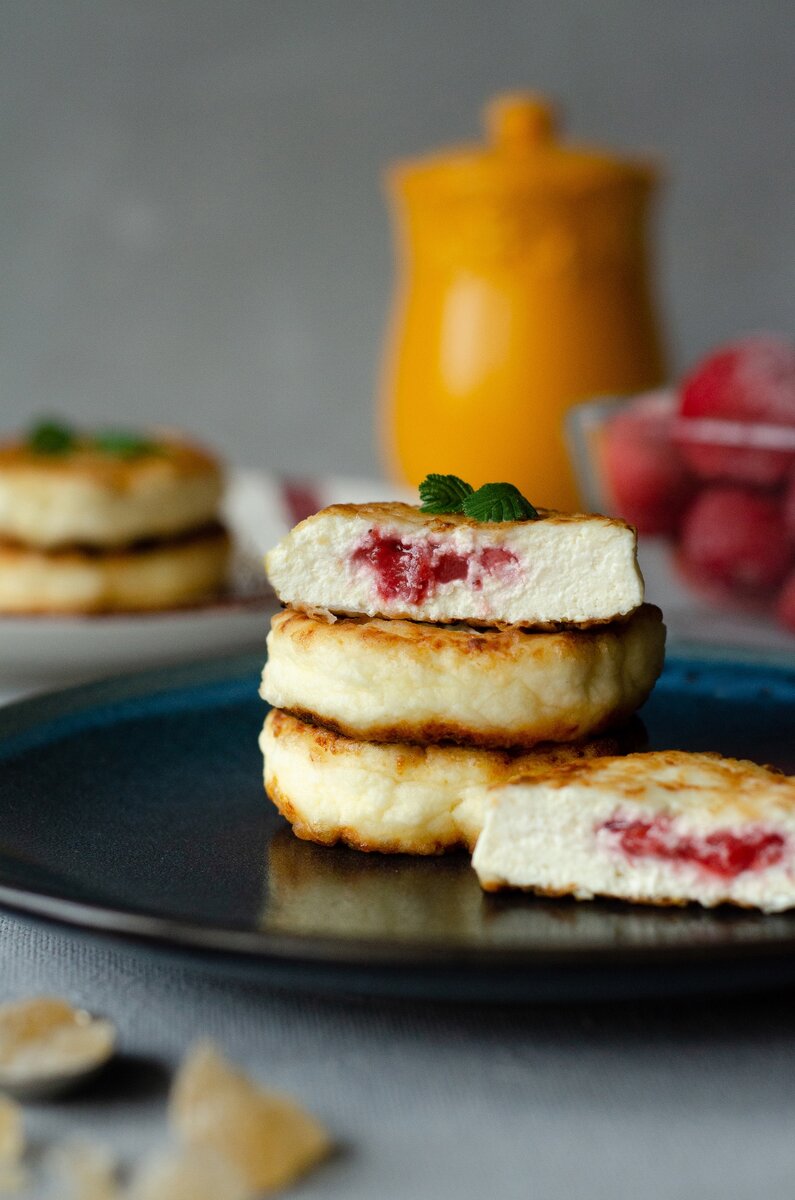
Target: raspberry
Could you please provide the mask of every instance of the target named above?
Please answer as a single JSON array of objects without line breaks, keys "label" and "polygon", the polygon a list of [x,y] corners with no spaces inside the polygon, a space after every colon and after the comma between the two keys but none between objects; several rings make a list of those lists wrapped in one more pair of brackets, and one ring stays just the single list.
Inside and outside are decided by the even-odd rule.
[{"label": "raspberry", "polygon": [[780,622],[795,634],[795,571],[793,571],[786,580],[777,600],[776,609],[776,614]]},{"label": "raspberry", "polygon": [[639,533],[652,534],[671,533],[677,528],[682,512],[692,493],[692,482],[671,437],[671,414],[667,397],[647,397],[617,414],[606,426],[601,451],[601,466],[614,511],[637,527]]},{"label": "raspberry", "polygon": [[[795,464],[795,444],[789,430],[795,430],[795,345],[782,337],[769,334],[755,334],[722,347],[701,362],[684,380],[680,389],[680,420],[677,426],[677,439],[684,457],[695,472],[704,478],[733,480],[768,486],[781,483]],[[782,426],[782,447],[743,445],[743,431],[725,426],[721,432],[737,438],[738,444],[725,444],[721,437],[710,443],[709,434],[702,438],[697,427],[687,428],[691,420],[714,420],[749,425]]]},{"label": "raspberry", "polygon": [[748,596],[763,594],[776,588],[786,575],[793,559],[793,550],[788,540],[781,505],[774,497],[737,486],[715,486],[704,489],[695,500],[683,519],[680,549],[681,562],[689,578],[709,584],[718,584]]}]

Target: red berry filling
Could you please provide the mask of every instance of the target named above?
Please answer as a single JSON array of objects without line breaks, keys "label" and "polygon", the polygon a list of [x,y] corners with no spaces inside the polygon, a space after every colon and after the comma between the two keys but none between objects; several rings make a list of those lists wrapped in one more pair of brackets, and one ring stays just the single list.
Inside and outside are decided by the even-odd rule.
[{"label": "red berry filling", "polygon": [[782,835],[754,828],[741,835],[727,830],[717,830],[702,837],[677,834],[669,816],[662,815],[652,820],[646,820],[617,816],[598,827],[597,833],[603,830],[613,836],[616,845],[629,858],[653,858],[667,861],[696,864],[706,871],[725,879],[731,879],[749,870],[761,870],[779,863],[784,856],[785,840]]},{"label": "red berry filling", "polygon": [[439,585],[451,582],[468,580],[473,588],[481,589],[484,575],[501,575],[517,565],[517,557],[510,551],[498,546],[464,554],[445,548],[438,542],[429,539],[417,542],[406,541],[372,530],[350,557],[354,565],[364,565],[374,573],[378,597],[384,601],[395,600],[417,605],[435,593]]}]

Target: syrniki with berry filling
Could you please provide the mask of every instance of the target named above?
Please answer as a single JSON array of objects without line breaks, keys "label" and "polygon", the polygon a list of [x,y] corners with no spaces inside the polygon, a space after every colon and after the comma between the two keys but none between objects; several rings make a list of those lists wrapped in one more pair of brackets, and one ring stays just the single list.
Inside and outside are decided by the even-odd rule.
[{"label": "syrniki with berry filling", "polygon": [[402,502],[361,505],[336,505],[321,511],[295,527],[265,559],[270,581],[280,599],[291,607],[436,622],[466,622],[520,626],[528,628],[585,627],[628,617],[643,603],[643,581],[637,564],[635,531],[625,522],[595,515],[565,514],[541,510],[536,518],[485,523],[461,513],[434,516]]},{"label": "syrniki with berry filling", "polygon": [[547,895],[571,895],[580,900],[603,896],[656,905],[695,902],[707,907],[725,903],[775,912],[795,907],[795,779],[754,763],[712,754],[662,751],[555,766],[546,776],[517,778],[493,789],[485,800],[486,820],[472,859],[483,889],[517,888]]}]

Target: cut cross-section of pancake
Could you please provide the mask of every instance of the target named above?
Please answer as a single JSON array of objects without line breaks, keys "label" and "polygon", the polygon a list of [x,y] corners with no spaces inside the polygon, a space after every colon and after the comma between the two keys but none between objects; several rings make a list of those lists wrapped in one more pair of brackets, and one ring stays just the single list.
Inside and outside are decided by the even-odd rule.
[{"label": "cut cross-section of pancake", "polygon": [[515,628],[501,630],[437,625],[401,620],[343,618],[330,622],[319,615],[287,610],[273,617],[262,689],[263,698],[273,705],[362,740],[426,743],[444,740],[485,747],[530,747],[546,741],[572,742],[623,722],[646,700],[663,666],[665,631],[659,609],[645,604],[628,621],[581,631],[535,632]]},{"label": "cut cross-section of pancake", "polygon": [[698,903],[710,907],[724,902],[776,912],[795,907],[795,779],[753,763],[707,754],[667,751],[565,765],[544,776],[517,780],[492,792],[483,830],[472,861],[485,890],[513,887],[550,895],[571,895],[584,900],[599,895],[652,904]]},{"label": "cut cross-section of pancake", "polygon": [[447,745],[421,747],[404,744],[379,744],[357,741],[307,723],[277,709],[269,713],[259,742],[264,755],[266,791],[300,838],[324,844],[344,843],[359,850],[435,854],[461,845],[471,850],[482,827],[488,787],[504,782],[514,774],[548,771],[552,766],[598,755],[613,755],[636,749],[645,742],[645,728],[637,718],[619,731],[573,745],[547,745],[525,753],[469,749]]},{"label": "cut cross-section of pancake", "polygon": [[266,564],[271,583],[281,600],[292,607],[437,622],[465,621],[544,628],[559,625],[584,626],[612,621],[631,614],[643,602],[643,581],[636,560],[636,533],[628,524],[596,515],[562,514],[544,510],[536,520],[483,523],[463,515],[431,516],[405,503],[331,506],[297,525],[267,556]]}]

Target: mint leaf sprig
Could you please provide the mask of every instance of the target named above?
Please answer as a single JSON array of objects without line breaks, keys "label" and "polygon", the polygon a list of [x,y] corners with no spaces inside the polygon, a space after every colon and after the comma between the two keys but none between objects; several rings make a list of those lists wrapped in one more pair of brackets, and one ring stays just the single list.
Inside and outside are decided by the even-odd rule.
[{"label": "mint leaf sprig", "polygon": [[74,431],[68,426],[58,420],[50,419],[44,419],[36,424],[30,431],[27,438],[27,444],[30,449],[39,454],[56,456],[68,453],[75,448],[77,441]]},{"label": "mint leaf sprig", "polygon": [[463,505],[466,498],[474,492],[472,486],[455,475],[430,474],[419,484],[419,493],[421,501],[421,511],[431,514],[439,514],[460,513],[464,511]]},{"label": "mint leaf sprig", "polygon": [[27,435],[26,444],[36,454],[55,457],[63,456],[78,449],[92,449],[115,458],[128,460],[161,452],[161,447],[149,439],[130,431],[113,429],[100,431],[93,435],[83,435],[67,424],[56,419],[47,418],[34,425]]},{"label": "mint leaf sprig", "polygon": [[500,522],[539,519],[539,512],[511,483],[487,483],[475,491],[468,483],[454,475],[429,474],[419,485],[420,511],[435,515],[461,513],[480,522]]},{"label": "mint leaf sprig", "polygon": [[123,459],[130,459],[159,452],[159,448],[154,442],[140,435],[125,430],[106,430],[98,433],[91,440],[91,445],[102,452]]},{"label": "mint leaf sprig", "polygon": [[535,507],[523,496],[515,486],[509,483],[487,483],[465,499],[463,507],[464,514],[481,522],[496,522],[530,520],[539,519],[539,514]]}]

